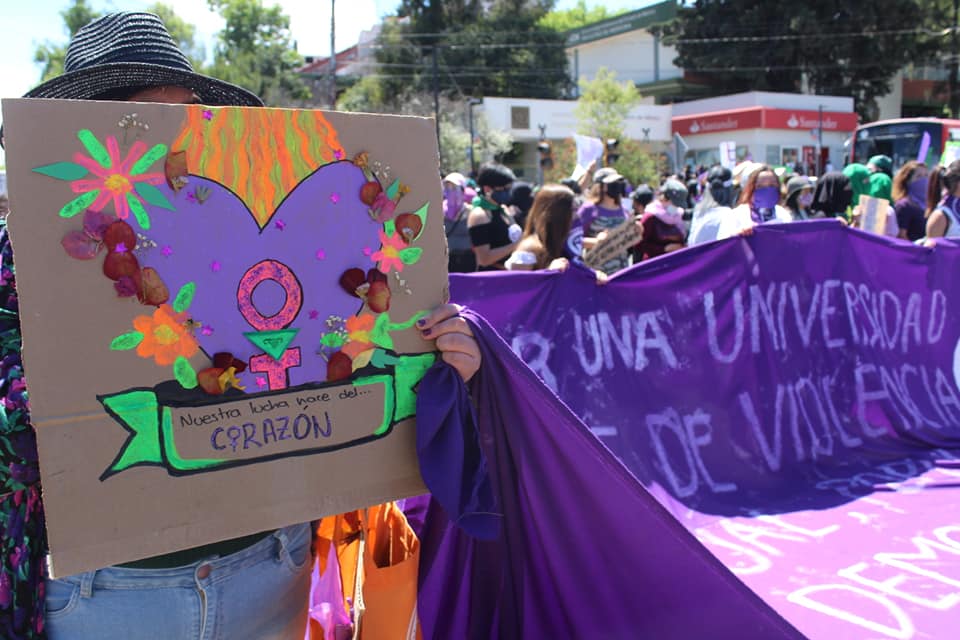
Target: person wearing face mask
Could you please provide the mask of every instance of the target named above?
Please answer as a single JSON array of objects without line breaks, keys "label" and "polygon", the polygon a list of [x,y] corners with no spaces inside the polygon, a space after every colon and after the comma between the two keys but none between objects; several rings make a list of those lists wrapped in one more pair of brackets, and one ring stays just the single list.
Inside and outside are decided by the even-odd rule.
[{"label": "person wearing face mask", "polygon": [[808,220],[816,216],[810,209],[813,202],[814,186],[811,180],[804,176],[794,176],[788,181],[786,191],[785,206],[790,212],[794,221]]},{"label": "person wearing face mask", "polygon": [[781,195],[779,178],[769,166],[763,165],[753,172],[742,188],[739,203],[723,221],[718,232],[718,240],[747,233],[756,225],[768,223],[783,223],[792,221],[791,212],[779,204]]},{"label": "person wearing face mask", "polygon": [[464,190],[466,183],[466,179],[462,174],[454,172],[448,175],[443,179],[444,209],[444,225],[448,248],[448,271],[452,273],[456,272],[465,273],[476,271],[477,263],[470,237],[467,221],[472,206],[467,202]]},{"label": "person wearing face mask", "polygon": [[651,204],[654,199],[654,191],[646,184],[640,184],[631,195],[631,207],[634,215],[638,217],[643,215],[647,206]]},{"label": "person wearing face mask", "polygon": [[516,248],[522,234],[522,228],[515,222],[508,209],[511,198],[511,188],[516,179],[512,171],[505,166],[495,163],[486,163],[480,167],[477,178],[478,194],[472,201],[472,209],[468,218],[468,229],[473,250],[476,256],[479,271],[504,270],[506,261]]},{"label": "person wearing face mask", "polygon": [[[593,177],[593,185],[586,200],[576,213],[567,243],[567,251],[574,257],[580,257],[583,252],[591,249],[606,237],[608,230],[618,227],[630,218],[630,214],[624,209],[622,204],[625,193],[626,181],[615,169],[607,167],[597,170]],[[601,266],[601,270],[609,275],[629,266],[630,261],[629,253],[625,251],[622,255],[616,257]]]},{"label": "person wearing face mask", "polygon": [[686,235],[683,216],[689,200],[689,191],[683,183],[675,179],[668,179],[659,188],[657,197],[647,206],[641,220],[643,227],[642,239],[635,249],[635,259],[645,260],[684,248]]},{"label": "person wearing face mask", "polygon": [[732,172],[727,168],[717,165],[710,169],[706,178],[706,186],[703,197],[694,210],[691,226],[687,241],[690,246],[716,240],[720,225],[723,219],[730,215],[733,196],[733,189]]},{"label": "person wearing face mask", "polygon": [[937,165],[930,173],[927,197],[926,244],[930,245],[937,238],[960,238],[960,160],[951,162],[948,166]]},{"label": "person wearing face mask", "polygon": [[925,164],[915,161],[910,161],[899,170],[893,180],[892,194],[898,227],[898,238],[915,241],[925,236],[926,221],[925,216],[926,199],[929,181],[927,168]]}]

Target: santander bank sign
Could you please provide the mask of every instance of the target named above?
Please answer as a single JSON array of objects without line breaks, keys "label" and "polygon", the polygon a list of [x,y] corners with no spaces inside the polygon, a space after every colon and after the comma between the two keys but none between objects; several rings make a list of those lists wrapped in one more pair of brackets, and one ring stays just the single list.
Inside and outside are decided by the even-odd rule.
[{"label": "santander bank sign", "polygon": [[674,132],[686,135],[697,135],[738,130],[762,128],[766,129],[811,130],[821,128],[825,131],[853,132],[857,125],[856,113],[824,112],[821,117],[817,111],[789,110],[761,107],[751,107],[742,109],[715,112],[689,116],[677,116],[672,119],[672,128]]}]

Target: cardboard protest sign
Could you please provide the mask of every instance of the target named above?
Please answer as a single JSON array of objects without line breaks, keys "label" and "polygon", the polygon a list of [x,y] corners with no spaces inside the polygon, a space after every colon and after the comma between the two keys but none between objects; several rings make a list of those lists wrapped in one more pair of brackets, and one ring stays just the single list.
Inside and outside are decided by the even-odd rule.
[{"label": "cardboard protest sign", "polygon": [[11,197],[10,227],[20,299],[25,369],[38,442],[53,574],[60,576],[254,533],[423,491],[414,451],[415,387],[435,356],[413,327],[417,319],[446,298],[446,260],[439,201],[434,125],[426,119],[288,110],[5,99],[3,107]]},{"label": "cardboard protest sign", "polygon": [[642,240],[642,234],[633,218],[626,222],[608,231],[604,240],[600,241],[584,255],[584,263],[591,268],[598,269],[608,262],[626,253],[628,249]]},{"label": "cardboard protest sign", "polygon": [[945,143],[943,153],[941,154],[940,163],[945,166],[956,160],[960,159],[960,141],[950,140]]},{"label": "cardboard protest sign", "polygon": [[880,235],[885,235],[888,224],[888,217],[890,214],[890,203],[887,199],[876,198],[861,194],[857,208],[857,218],[856,227]]}]

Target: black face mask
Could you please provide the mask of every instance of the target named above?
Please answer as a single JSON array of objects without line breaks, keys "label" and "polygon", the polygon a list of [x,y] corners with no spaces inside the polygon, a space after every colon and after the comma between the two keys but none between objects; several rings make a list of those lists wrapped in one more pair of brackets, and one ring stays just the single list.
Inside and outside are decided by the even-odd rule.
[{"label": "black face mask", "polygon": [[614,182],[606,185],[606,194],[612,198],[616,199],[622,197],[624,193],[624,184],[621,182]]}]

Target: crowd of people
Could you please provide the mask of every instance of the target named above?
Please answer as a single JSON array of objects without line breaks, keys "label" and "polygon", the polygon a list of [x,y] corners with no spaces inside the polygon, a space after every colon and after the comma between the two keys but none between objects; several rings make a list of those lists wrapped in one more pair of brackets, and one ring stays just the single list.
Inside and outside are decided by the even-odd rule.
[{"label": "crowd of people", "polygon": [[764,164],[744,162],[731,169],[720,165],[663,176],[659,186],[633,185],[612,167],[600,168],[579,181],[570,179],[537,187],[518,180],[510,169],[494,162],[481,165],[474,180],[456,172],[444,177],[444,203],[451,272],[510,270],[565,270],[571,264],[582,264],[585,255],[603,243],[618,228],[630,222],[638,226],[638,239],[629,249],[595,266],[598,282],[631,265],[695,245],[751,233],[756,225],[826,219],[862,227],[866,217],[866,198],[880,201],[882,229],[871,227],[866,229],[888,236],[930,245],[938,238],[960,236],[960,161],[930,169],[919,161],[909,161],[895,173],[892,159],[880,154],[864,164],[850,163],[840,171],[829,171],[819,178],[792,174]]}]

